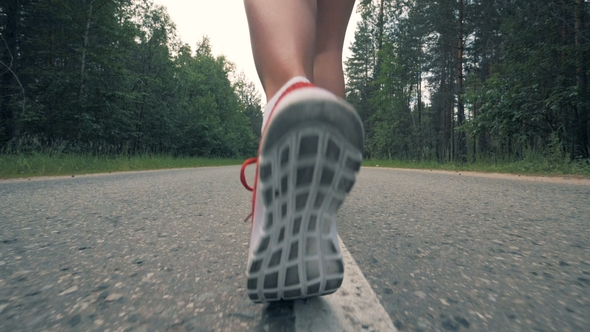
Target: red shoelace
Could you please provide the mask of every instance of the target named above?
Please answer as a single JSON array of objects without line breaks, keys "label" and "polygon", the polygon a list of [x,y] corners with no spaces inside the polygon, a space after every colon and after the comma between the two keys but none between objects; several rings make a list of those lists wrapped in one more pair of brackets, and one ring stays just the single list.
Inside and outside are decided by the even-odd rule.
[{"label": "red shoelace", "polygon": [[250,191],[253,191],[255,187],[251,187],[247,182],[245,175],[245,171],[247,167],[248,166],[252,164],[257,163],[258,159],[259,158],[248,158],[243,164],[241,168],[240,178],[241,182],[246,189]]},{"label": "red shoelace", "polygon": [[250,165],[258,162],[258,158],[248,158],[243,164],[241,168],[240,177],[241,182],[246,189],[253,192],[252,209],[251,213],[242,221],[247,222],[251,217],[253,222],[253,220],[254,206],[256,197],[256,193],[255,191],[258,174],[258,166],[256,169],[256,177],[254,187],[252,187],[248,184],[246,179],[245,172],[246,168]]}]

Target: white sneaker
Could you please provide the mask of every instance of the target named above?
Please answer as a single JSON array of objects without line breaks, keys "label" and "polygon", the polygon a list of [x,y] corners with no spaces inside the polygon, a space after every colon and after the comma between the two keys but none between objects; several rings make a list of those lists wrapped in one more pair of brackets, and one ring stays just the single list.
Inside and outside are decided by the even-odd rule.
[{"label": "white sneaker", "polygon": [[[345,273],[337,234],[336,217],[337,211],[352,188],[361,165],[364,142],[364,133],[362,123],[354,108],[345,101],[329,92],[310,83],[301,81],[286,85],[278,94],[278,99],[266,117],[258,157],[247,160],[242,167],[241,180],[245,187],[254,191],[251,236],[247,270],[247,291],[251,300],[259,303],[272,301],[298,299],[324,295],[335,292],[341,285]],[[253,189],[246,183],[244,172],[247,165],[257,162],[256,179]]]}]

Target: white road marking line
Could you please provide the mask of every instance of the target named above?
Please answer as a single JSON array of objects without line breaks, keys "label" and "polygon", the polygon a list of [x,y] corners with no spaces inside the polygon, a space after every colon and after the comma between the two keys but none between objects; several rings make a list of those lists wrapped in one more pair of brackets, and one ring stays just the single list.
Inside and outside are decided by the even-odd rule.
[{"label": "white road marking line", "polygon": [[295,301],[294,306],[296,319],[295,323],[297,332],[335,331],[360,331],[393,332],[397,331],[388,315],[352,257],[345,247],[341,239],[339,239],[341,247],[345,269],[343,284],[337,292],[330,295],[303,300]]}]

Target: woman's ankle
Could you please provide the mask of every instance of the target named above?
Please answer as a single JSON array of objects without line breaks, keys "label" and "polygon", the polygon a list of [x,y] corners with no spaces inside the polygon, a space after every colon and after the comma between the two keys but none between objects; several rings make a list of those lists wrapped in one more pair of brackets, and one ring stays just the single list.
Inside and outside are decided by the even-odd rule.
[{"label": "woman's ankle", "polygon": [[292,78],[285,83],[279,88],[267,102],[264,112],[263,117],[263,121],[262,130],[264,130],[267,121],[271,113],[282,94],[293,85],[301,82],[310,83],[310,80],[305,77],[301,76],[297,76]]}]

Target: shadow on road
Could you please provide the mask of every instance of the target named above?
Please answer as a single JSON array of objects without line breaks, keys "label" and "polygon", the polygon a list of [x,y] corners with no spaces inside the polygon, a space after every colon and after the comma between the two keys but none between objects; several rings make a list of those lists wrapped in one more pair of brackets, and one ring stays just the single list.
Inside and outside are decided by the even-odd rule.
[{"label": "shadow on road", "polygon": [[281,301],[279,302],[272,302],[266,305],[263,310],[261,320],[255,331],[258,332],[266,331],[271,332],[295,332],[295,322],[294,301]]}]

